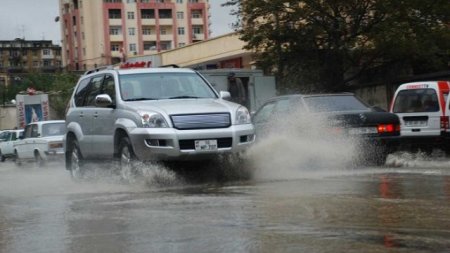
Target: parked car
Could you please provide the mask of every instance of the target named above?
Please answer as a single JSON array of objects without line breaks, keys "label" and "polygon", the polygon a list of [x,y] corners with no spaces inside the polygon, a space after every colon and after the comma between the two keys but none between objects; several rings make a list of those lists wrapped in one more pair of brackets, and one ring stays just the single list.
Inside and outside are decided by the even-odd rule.
[{"label": "parked car", "polygon": [[446,81],[425,81],[421,82],[406,83],[399,86],[394,95],[391,105],[390,112],[394,113],[398,115],[401,123],[401,143],[404,148],[409,150],[418,148],[431,153],[433,148],[438,147],[442,149],[444,144],[443,133],[448,129],[449,121],[445,114],[449,107],[445,107],[450,88],[450,82]]},{"label": "parked car", "polygon": [[[353,94],[349,93],[342,93],[338,94],[311,94],[307,95],[299,94],[275,97],[265,102],[253,116],[253,122],[255,126],[257,135],[259,140],[274,132],[284,131],[285,124],[292,124],[292,120],[305,121],[320,119],[325,122],[315,122],[309,127],[321,127],[321,130],[346,136],[352,136],[363,142],[361,155],[364,155],[364,161],[373,164],[384,164],[388,154],[396,149],[398,138],[400,134],[400,125],[398,117],[394,114],[367,105]],[[305,128],[295,130],[298,131],[304,131],[306,136],[311,129]]]},{"label": "parked car", "polygon": [[21,130],[6,130],[1,133],[0,134],[0,162],[4,162],[7,158],[14,157],[14,144],[18,139],[22,132],[23,134],[23,129],[19,129]]},{"label": "parked car", "polygon": [[23,161],[34,161],[37,166],[41,166],[50,160],[56,160],[59,158],[62,160],[64,152],[63,147],[63,137],[65,133],[65,120],[49,120],[47,121],[42,121],[30,123],[25,127],[23,135],[20,140],[14,143],[14,148],[16,163],[17,165],[21,165]]},{"label": "parked car", "polygon": [[193,70],[180,68],[143,68],[141,69],[105,69],[82,76],[79,81],[70,100],[66,115],[67,131],[65,138],[66,169],[76,178],[82,177],[85,169],[84,161],[94,159],[108,161],[114,158],[119,160],[121,175],[126,179],[135,172],[134,161],[174,161],[215,159],[219,155],[229,155],[241,153],[254,142],[254,128],[247,108],[226,100],[230,93],[222,91],[218,93],[200,74]]}]

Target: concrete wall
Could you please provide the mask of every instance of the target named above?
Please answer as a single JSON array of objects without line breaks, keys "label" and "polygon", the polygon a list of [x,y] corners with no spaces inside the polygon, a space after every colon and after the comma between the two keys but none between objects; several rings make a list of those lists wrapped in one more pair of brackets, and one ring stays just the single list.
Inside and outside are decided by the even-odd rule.
[{"label": "concrete wall", "polygon": [[0,106],[0,130],[8,129],[12,129],[17,126],[16,107],[15,105],[6,105],[4,106]]}]

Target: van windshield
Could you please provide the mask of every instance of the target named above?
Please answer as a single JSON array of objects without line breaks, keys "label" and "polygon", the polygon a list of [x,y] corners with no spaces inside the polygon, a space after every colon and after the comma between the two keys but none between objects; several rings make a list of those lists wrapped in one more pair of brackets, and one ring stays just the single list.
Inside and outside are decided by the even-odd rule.
[{"label": "van windshield", "polygon": [[406,113],[429,112],[436,112],[440,111],[439,103],[437,95],[435,89],[426,88],[424,89],[416,89],[404,90],[400,91],[395,99],[393,109],[393,113]]}]

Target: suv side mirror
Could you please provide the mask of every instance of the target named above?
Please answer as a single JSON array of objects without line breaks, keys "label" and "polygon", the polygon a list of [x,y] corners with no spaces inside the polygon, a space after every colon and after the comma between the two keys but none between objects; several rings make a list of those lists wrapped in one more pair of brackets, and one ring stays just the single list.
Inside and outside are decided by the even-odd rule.
[{"label": "suv side mirror", "polygon": [[95,105],[99,107],[108,107],[112,105],[113,103],[111,97],[107,94],[100,94],[95,97]]},{"label": "suv side mirror", "polygon": [[224,99],[225,100],[230,100],[231,98],[231,94],[227,91],[220,91],[220,98]]}]

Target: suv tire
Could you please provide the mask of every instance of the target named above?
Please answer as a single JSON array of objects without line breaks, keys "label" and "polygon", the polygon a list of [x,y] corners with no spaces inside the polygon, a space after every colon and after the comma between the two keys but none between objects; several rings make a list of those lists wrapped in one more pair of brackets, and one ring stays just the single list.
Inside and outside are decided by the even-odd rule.
[{"label": "suv tire", "polygon": [[66,154],[66,161],[67,167],[66,167],[70,172],[72,179],[77,180],[83,179],[85,171],[84,164],[84,163],[79,147],[78,141],[74,139],[73,139],[69,141],[69,142]]},{"label": "suv tire", "polygon": [[133,151],[133,149],[130,141],[128,137],[122,137],[119,143],[119,152],[118,156],[119,160],[119,171],[121,179],[122,180],[127,183],[128,183],[134,180],[133,179],[137,174],[137,159]]}]

